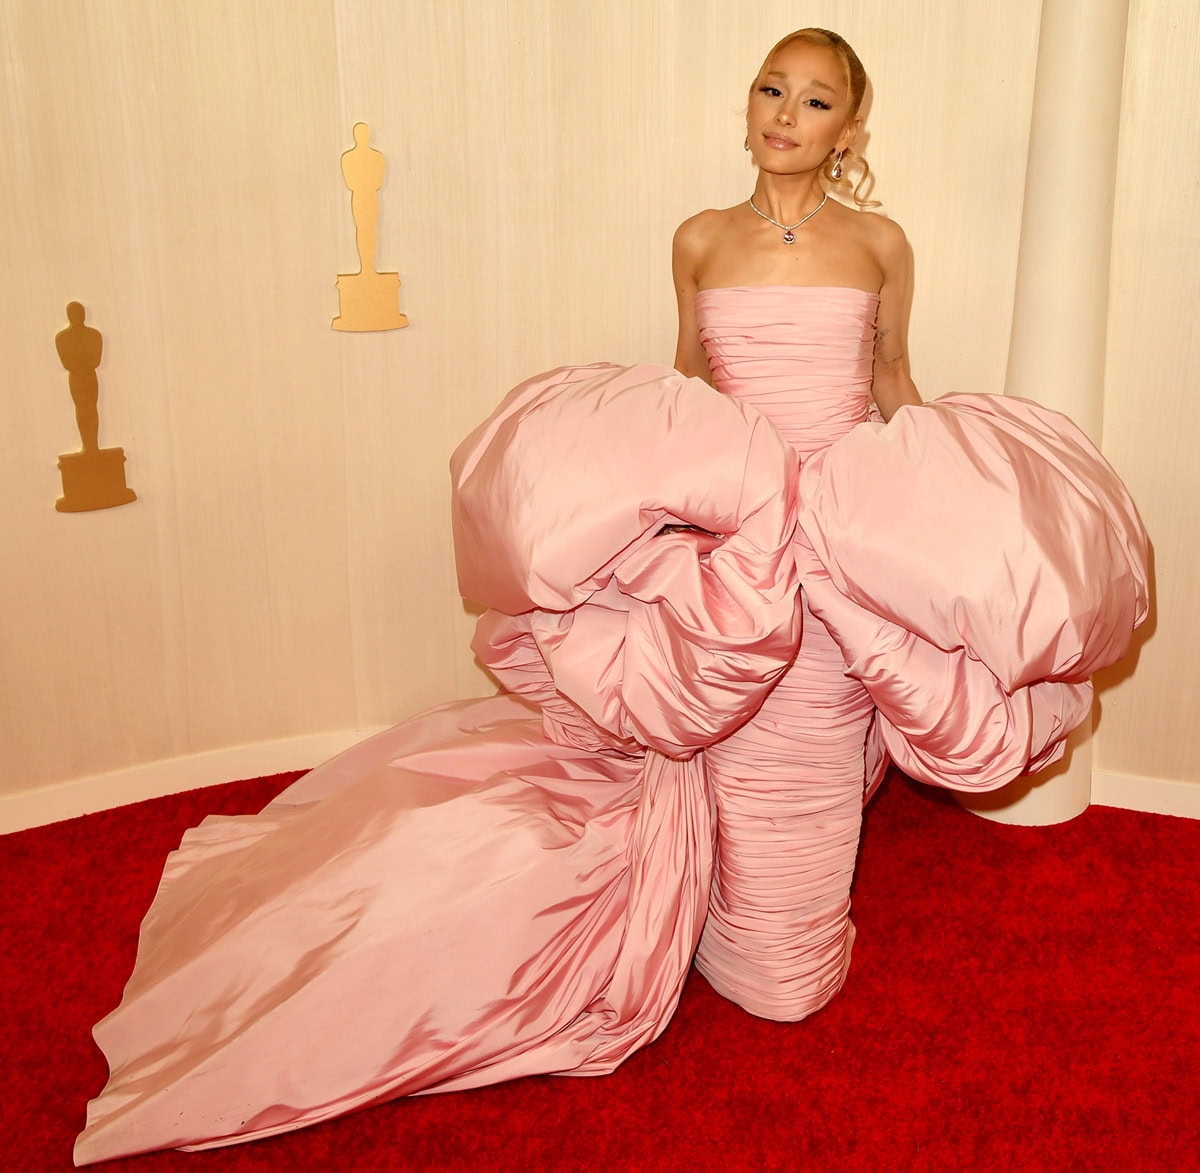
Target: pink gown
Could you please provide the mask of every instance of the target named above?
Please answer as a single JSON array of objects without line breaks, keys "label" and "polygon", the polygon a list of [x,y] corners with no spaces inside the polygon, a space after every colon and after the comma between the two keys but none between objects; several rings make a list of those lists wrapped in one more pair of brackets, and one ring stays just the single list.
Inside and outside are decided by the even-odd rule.
[{"label": "pink gown", "polygon": [[473,645],[508,692],[433,710],[359,745],[301,778],[256,816],[207,818],[168,859],[121,1004],[94,1029],[112,1072],[75,1146],[77,1165],[167,1147],[208,1148],[287,1131],[408,1093],[466,1088],[533,1073],[603,1074],[660,1033],[671,1017],[692,958],[715,988],[759,1015],[795,1020],[823,1005],[843,983],[850,958],[849,890],[864,794],[889,754],[910,774],[939,785],[988,789],[1052,760],[1090,705],[1089,675],[1120,656],[1146,608],[1146,537],[1119,480],[1070,421],[1022,401],[960,395],[900,412],[889,425],[866,422],[876,297],[854,289],[768,287],[704,291],[696,306],[719,392],[661,367],[565,367],[522,384],[459,448],[452,463],[456,547],[462,593],[489,605]]}]

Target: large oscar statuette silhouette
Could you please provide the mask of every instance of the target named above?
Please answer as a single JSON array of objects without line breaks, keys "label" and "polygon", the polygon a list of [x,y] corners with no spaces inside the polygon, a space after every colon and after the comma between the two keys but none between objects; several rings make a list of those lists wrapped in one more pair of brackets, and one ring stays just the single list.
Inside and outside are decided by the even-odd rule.
[{"label": "large oscar statuette silhouette", "polygon": [[341,155],[341,163],[344,179],[351,192],[351,208],[355,226],[360,272],[353,274],[339,274],[337,279],[340,313],[332,322],[333,329],[345,331],[377,331],[397,329],[408,325],[408,319],[398,308],[400,279],[397,272],[382,273],[375,270],[379,205],[378,192],[383,183],[384,159],[382,153],[369,146],[370,130],[366,123],[357,123],[353,129],[355,146]]},{"label": "large oscar statuette silhouette", "polygon": [[82,445],[79,452],[60,455],[58,460],[64,495],[56,501],[56,510],[66,512],[88,511],[116,507],[136,500],[136,494],[125,485],[125,453],[119,448],[99,448],[98,377],[96,372],[101,360],[103,340],[99,331],[85,324],[85,310],[82,304],[72,301],[66,308],[69,326],[56,335],[55,342],[60,361],[66,370]]}]

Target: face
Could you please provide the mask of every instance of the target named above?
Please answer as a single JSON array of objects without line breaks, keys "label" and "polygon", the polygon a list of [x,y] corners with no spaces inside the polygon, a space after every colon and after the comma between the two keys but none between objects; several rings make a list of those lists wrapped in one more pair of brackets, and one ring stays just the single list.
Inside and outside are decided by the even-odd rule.
[{"label": "face", "polygon": [[850,118],[850,96],[845,69],[839,56],[829,47],[793,40],[776,52],[765,73],[756,83],[750,97],[747,113],[748,144],[755,162],[765,172],[784,175],[817,170],[833,152],[847,148],[855,139],[860,120]]}]

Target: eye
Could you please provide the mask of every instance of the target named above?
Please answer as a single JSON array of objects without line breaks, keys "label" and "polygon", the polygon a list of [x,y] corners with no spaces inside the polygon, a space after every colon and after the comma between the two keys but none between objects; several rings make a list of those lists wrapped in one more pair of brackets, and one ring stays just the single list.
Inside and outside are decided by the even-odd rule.
[{"label": "eye", "polygon": [[759,87],[759,92],[772,97],[781,97],[781,91],[776,87],[769,85],[764,85]]},{"label": "eye", "polygon": [[812,98],[808,100],[806,104],[813,108],[825,110],[831,109],[831,105],[818,98]]}]

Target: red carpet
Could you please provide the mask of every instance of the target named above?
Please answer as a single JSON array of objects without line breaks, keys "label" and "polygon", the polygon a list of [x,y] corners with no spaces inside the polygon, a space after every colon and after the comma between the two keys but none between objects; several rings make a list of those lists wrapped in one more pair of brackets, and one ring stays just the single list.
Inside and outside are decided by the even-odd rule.
[{"label": "red carpet", "polygon": [[[1064,827],[1028,829],[994,825],[963,812],[947,797],[893,776],[869,809],[854,902],[859,938],[847,987],[831,1006],[805,1023],[787,1026],[755,1020],[722,1000],[694,975],[666,1035],[608,1078],[539,1078],[466,1093],[403,1100],[280,1138],[201,1154],[161,1153],[96,1167],[135,1170],[406,1170],[1179,1170],[1194,1168],[1200,1146],[1200,886],[1200,822],[1096,808]],[[291,778],[279,776],[165,798],[3,838],[0,874],[4,894],[3,1049],[7,1079],[0,1104],[4,1172],[66,1170],[86,1100],[103,1086],[105,1067],[89,1036],[90,1025],[115,1005],[132,963],[137,927],[155,888],[164,856],[204,813],[257,810]]]}]

